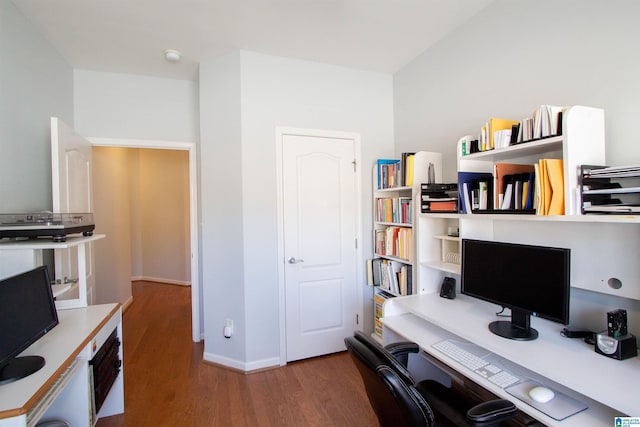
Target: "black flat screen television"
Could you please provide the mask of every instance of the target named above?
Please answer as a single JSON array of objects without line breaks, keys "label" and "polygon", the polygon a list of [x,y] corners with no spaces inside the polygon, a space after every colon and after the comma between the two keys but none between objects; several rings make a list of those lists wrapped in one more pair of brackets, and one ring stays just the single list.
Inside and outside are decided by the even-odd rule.
[{"label": "black flat screen television", "polygon": [[41,369],[45,364],[44,357],[36,355],[16,357],[59,323],[47,268],[43,266],[24,273],[0,280],[0,384],[5,384],[25,377]]},{"label": "black flat screen television", "polygon": [[507,338],[519,340],[531,340],[537,338],[538,332],[530,326],[530,316],[532,315],[564,324],[569,324],[570,276],[570,249],[468,239],[462,239],[462,260],[461,293],[511,309],[511,321],[497,321],[490,323],[489,328],[493,333]]}]

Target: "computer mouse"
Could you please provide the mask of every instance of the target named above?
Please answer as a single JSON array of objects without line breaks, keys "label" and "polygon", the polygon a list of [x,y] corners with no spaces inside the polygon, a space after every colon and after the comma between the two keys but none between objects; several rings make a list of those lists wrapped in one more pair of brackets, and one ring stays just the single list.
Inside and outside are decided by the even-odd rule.
[{"label": "computer mouse", "polygon": [[553,391],[545,387],[541,386],[537,386],[530,389],[528,393],[530,398],[536,402],[541,403],[546,403],[553,399],[555,395]]}]

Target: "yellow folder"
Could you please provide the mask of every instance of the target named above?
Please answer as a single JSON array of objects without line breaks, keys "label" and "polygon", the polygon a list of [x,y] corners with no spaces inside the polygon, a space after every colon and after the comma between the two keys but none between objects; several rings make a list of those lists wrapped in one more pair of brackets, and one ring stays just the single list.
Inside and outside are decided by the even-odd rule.
[{"label": "yellow folder", "polygon": [[563,167],[563,161],[560,159],[545,159],[546,165],[547,175],[551,190],[551,194],[549,206],[547,213],[547,215],[564,215],[564,190]]},{"label": "yellow folder", "polygon": [[551,185],[547,173],[547,166],[546,159],[539,159],[540,179],[540,215],[548,215],[550,205],[551,201]]}]

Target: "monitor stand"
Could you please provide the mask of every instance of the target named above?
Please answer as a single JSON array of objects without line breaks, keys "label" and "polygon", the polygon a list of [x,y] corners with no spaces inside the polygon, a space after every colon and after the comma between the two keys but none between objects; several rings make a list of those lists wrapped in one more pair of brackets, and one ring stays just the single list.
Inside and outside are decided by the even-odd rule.
[{"label": "monitor stand", "polygon": [[536,339],[538,336],[538,331],[530,327],[530,313],[524,312],[512,308],[511,321],[495,321],[489,324],[489,330],[493,333],[499,336],[510,339],[526,341]]},{"label": "monitor stand", "polygon": [[0,385],[10,383],[25,377],[34,373],[41,369],[45,364],[45,359],[40,356],[23,356],[12,359],[5,367],[0,370]]}]

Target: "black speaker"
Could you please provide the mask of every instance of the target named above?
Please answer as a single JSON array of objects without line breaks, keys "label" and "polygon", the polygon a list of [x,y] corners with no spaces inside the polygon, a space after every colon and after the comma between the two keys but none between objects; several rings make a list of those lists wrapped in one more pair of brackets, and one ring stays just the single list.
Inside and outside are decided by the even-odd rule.
[{"label": "black speaker", "polygon": [[445,277],[442,283],[440,291],[440,297],[451,299],[455,299],[456,295],[456,279],[449,277]]}]

